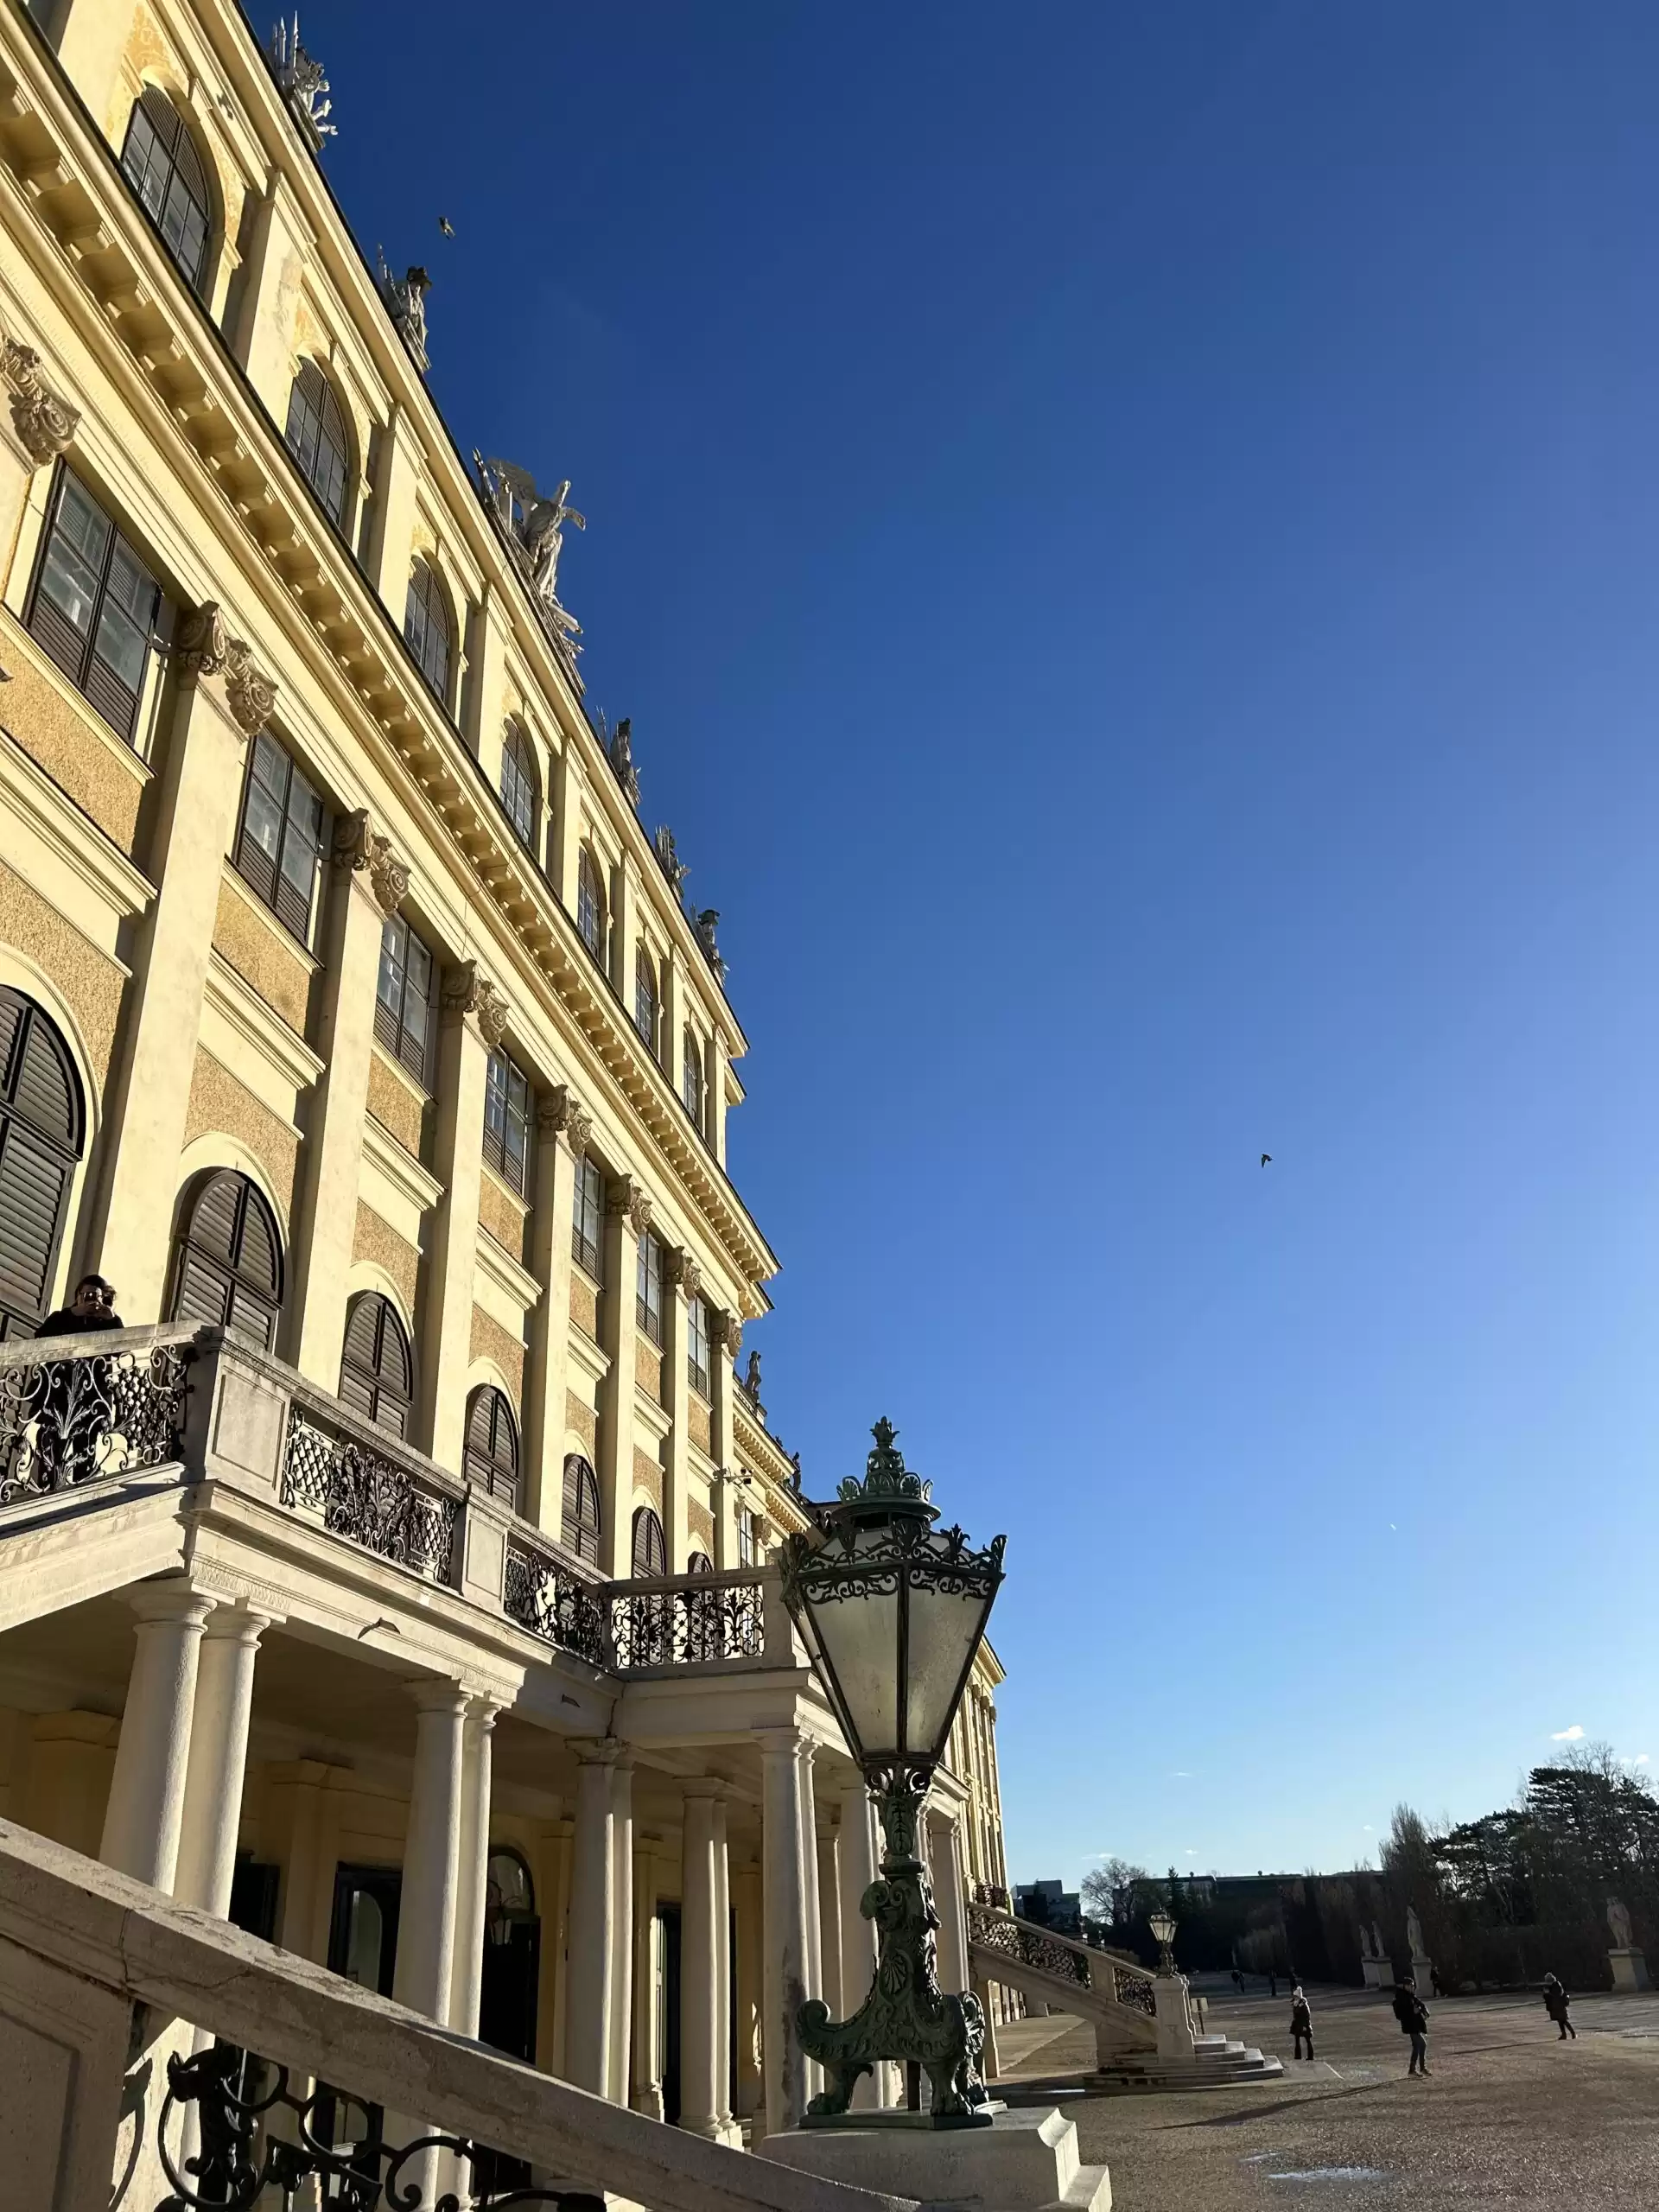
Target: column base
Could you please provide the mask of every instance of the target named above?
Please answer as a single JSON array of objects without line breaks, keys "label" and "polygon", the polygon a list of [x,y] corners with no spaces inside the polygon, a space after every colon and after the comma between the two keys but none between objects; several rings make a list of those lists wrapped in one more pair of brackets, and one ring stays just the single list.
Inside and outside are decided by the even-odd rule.
[{"label": "column base", "polygon": [[741,2129],[734,2120],[715,2118],[695,2120],[682,2119],[677,2125],[684,2132],[702,2139],[717,2143],[727,2147],[742,2148]]},{"label": "column base", "polygon": [[944,2130],[884,2127],[793,2130],[766,2138],[756,2145],[761,2155],[804,2171],[877,2191],[933,2202],[972,2203],[988,2212],[1110,2212],[1112,2196],[1108,2168],[1079,2164],[1076,2125],[1055,2107],[998,2111],[990,2127]]},{"label": "column base", "polygon": [[1628,1948],[1611,1948],[1608,1955],[1615,1991],[1633,1992],[1646,1991],[1652,1986],[1643,1951],[1639,1948],[1632,1947]]},{"label": "column base", "polygon": [[642,2088],[636,2087],[630,2098],[630,2106],[634,2112],[661,2122],[664,2116],[660,2086],[653,2083]]}]

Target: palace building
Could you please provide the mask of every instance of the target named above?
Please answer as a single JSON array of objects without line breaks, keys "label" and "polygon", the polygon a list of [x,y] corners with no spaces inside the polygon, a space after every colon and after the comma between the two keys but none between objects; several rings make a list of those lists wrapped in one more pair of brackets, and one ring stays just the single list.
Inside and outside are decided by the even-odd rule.
[{"label": "palace building", "polygon": [[[745,1035],[727,993],[714,913],[689,908],[671,836],[644,826],[628,727],[597,730],[585,707],[560,555],[575,510],[509,463],[463,458],[426,389],[425,274],[366,267],[324,180],[328,88],[292,26],[264,48],[228,0],[0,0],[0,1813],[581,2086],[723,2141],[791,2124],[811,2083],[787,2022],[801,1993],[855,2007],[874,1955],[858,1905],[877,1855],[864,1789],[780,1604],[774,1548],[810,1523],[798,1472],[734,1363],[777,1262],[726,1168]],[[993,1699],[1001,1671],[983,1648],[925,1819],[947,1989],[972,1980],[966,1916],[976,1891],[1005,1891]],[[123,1332],[33,1337],[91,1271],[113,1283]]]}]

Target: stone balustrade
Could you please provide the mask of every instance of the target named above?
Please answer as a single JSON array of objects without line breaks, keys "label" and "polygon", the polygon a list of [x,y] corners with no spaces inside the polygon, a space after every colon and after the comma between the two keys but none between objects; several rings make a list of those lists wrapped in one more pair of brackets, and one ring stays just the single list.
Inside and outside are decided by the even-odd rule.
[{"label": "stone balustrade", "polygon": [[775,1568],[610,1582],[487,1491],[373,1425],[284,1363],[214,1331],[172,1325],[0,1345],[0,1542],[6,1506],[41,1509],[58,1492],[108,1482],[113,1501],[122,1476],[175,1468],[182,1485],[210,1481],[270,1500],[300,1521],[479,1605],[607,1674],[648,1678],[691,1670],[794,1669],[802,1666]]},{"label": "stone balustrade", "polygon": [[967,1904],[969,1942],[981,1949],[1091,1993],[1101,2001],[1153,2018],[1156,2012],[1156,1978],[1147,1970],[976,1899]]}]

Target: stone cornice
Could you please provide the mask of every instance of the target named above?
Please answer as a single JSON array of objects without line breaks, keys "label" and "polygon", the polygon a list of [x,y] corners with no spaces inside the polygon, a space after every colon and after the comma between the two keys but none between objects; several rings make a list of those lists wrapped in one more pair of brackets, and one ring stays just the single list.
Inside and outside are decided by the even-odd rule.
[{"label": "stone cornice", "polygon": [[[146,390],[156,448],[175,448],[181,480],[198,470],[192,494],[242,528],[273,597],[266,613],[334,694],[352,740],[391,780],[435,845],[448,844],[475,897],[480,886],[500,915],[505,945],[537,999],[570,1015],[623,1105],[643,1123],[665,1172],[706,1220],[748,1288],[767,1280],[778,1264],[741,1200],[677,1107],[667,1077],[642,1050],[620,1001],[593,965],[570,917],[512,835],[481,770],[413,668],[392,618],[304,491],[278,429],[194,301],[119,177],[113,152],[31,45],[15,36],[0,56],[0,177],[18,214],[38,222],[81,276],[85,295],[65,298],[86,348],[120,386]],[[506,564],[445,432],[429,461],[489,582],[524,620],[521,648],[554,697],[563,678]],[[647,837],[612,787],[615,779],[566,689],[585,771],[630,843],[645,881],[660,875]],[[388,326],[378,369],[401,404],[435,426],[436,417]],[[257,86],[265,75],[244,25],[221,9],[221,29]],[[722,1000],[717,1026],[741,1049],[741,1030]],[[359,330],[377,333],[381,308],[365,294]],[[325,221],[345,232],[336,211],[320,209]],[[702,960],[684,916],[687,950]]]}]

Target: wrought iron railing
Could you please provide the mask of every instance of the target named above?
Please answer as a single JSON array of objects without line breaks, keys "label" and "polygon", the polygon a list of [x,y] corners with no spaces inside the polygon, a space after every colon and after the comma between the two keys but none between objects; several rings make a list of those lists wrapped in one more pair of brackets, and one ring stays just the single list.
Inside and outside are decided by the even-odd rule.
[{"label": "wrought iron railing", "polygon": [[0,1506],[99,1479],[165,1465],[181,1456],[192,1332],[180,1331],[163,1337],[150,1331],[111,1332],[105,1338],[48,1339],[7,1347],[0,1357]]},{"label": "wrought iron railing", "polygon": [[569,1561],[539,1545],[531,1544],[520,1524],[518,1531],[507,1543],[503,1599],[505,1615],[532,1633],[601,1668],[607,1664],[607,1613],[602,1586],[581,1574]]},{"label": "wrought iron railing", "polygon": [[1009,1891],[1004,1886],[979,1881],[973,1885],[972,1898],[975,1903],[998,1908],[1004,1911],[1010,1911],[1012,1901]]},{"label": "wrought iron railing", "polygon": [[[405,2212],[456,2212],[463,2202],[476,2212],[506,2212],[509,2207],[558,2206],[569,2212],[604,2212],[604,2198],[579,2188],[532,2187],[527,2165],[458,2135],[432,2132],[395,2146],[381,2138],[378,2110],[324,2086],[296,2093],[287,2069],[219,2042],[196,2056],[168,2059],[168,2092],[156,2122],[159,2161],[174,2193],[159,2212],[251,2212],[279,2200],[285,2212],[300,2202],[360,2212],[382,2204]],[[445,2177],[440,2159],[461,2171]],[[183,2125],[187,2108],[194,2116],[194,2130]],[[194,2136],[195,2146],[187,2156],[182,2145]]]},{"label": "wrought iron railing", "polygon": [[759,1575],[741,1570],[726,1573],[691,1575],[652,1581],[619,1581],[607,1586],[611,1647],[617,1670],[699,1665],[762,1656],[765,1643],[763,1590]]},{"label": "wrought iron railing", "polygon": [[419,1475],[340,1423],[325,1427],[296,1401],[290,1407],[281,1473],[281,1502],[319,1518],[327,1529],[429,1580],[448,1584],[453,1580],[454,1541],[461,1500],[460,1489],[451,1492],[432,1476]]},{"label": "wrought iron railing", "polygon": [[1092,1991],[1107,2000],[1152,2018],[1155,2017],[1154,1979],[1144,1970],[999,1910],[976,1896],[966,1907],[970,1942],[1015,1962]]}]

